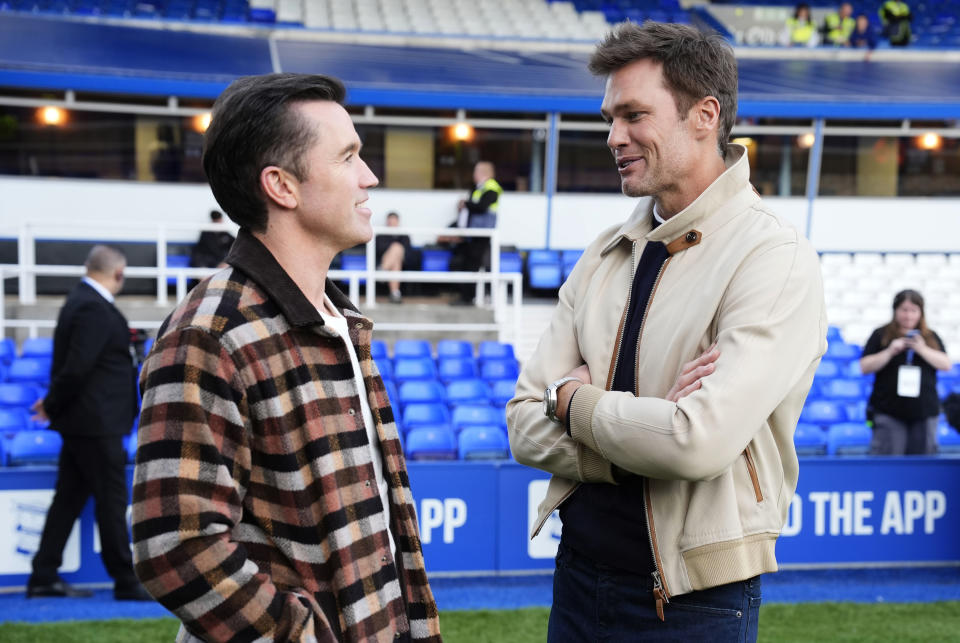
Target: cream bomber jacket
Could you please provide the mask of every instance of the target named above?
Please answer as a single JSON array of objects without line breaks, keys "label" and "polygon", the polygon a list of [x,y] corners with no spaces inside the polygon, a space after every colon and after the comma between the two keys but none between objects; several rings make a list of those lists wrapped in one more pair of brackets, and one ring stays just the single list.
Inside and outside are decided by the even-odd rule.
[{"label": "cream bomber jacket", "polygon": [[[749,184],[749,167],[743,146],[730,145],[726,171],[688,207],[652,231],[652,202],[642,203],[624,225],[608,229],[591,244],[560,291],[559,302],[547,331],[520,376],[515,397],[507,406],[511,449],[518,462],[553,473],[534,533],[581,482],[614,482],[613,466],[647,477],[644,496],[636,505],[646,513],[657,570],[654,576],[659,608],[669,597],[744,579],[777,569],[774,546],[796,488],[799,469],[792,436],[817,366],[826,348],[826,315],[818,258],[810,243],[797,230],[768,210]],[[648,301],[636,355],[636,395],[608,390],[614,372],[636,264],[647,241],[663,241],[670,252]],[[593,383],[579,388],[571,406],[571,436],[542,413],[542,394],[547,385],[585,362]],[[715,372],[702,380],[702,388],[675,403],[663,400],[685,363],[697,357],[716,339],[720,350]]]}]

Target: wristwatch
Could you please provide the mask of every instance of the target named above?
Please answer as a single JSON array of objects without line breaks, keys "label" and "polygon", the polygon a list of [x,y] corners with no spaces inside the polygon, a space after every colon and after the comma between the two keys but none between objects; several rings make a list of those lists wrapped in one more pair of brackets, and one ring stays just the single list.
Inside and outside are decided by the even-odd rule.
[{"label": "wristwatch", "polygon": [[571,381],[583,382],[579,378],[570,376],[559,379],[552,383],[545,389],[543,399],[543,413],[551,420],[559,423],[560,419],[556,417],[557,403],[557,390],[565,384]]}]

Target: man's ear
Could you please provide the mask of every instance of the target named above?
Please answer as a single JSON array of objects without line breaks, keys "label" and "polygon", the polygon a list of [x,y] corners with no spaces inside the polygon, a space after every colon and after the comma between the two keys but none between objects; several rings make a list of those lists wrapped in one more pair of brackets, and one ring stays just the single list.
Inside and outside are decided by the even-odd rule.
[{"label": "man's ear", "polygon": [[719,102],[714,96],[706,96],[696,103],[691,109],[691,115],[698,138],[717,133],[719,129],[720,113],[720,107]]},{"label": "man's ear", "polygon": [[279,206],[286,209],[295,209],[299,203],[299,184],[293,176],[278,166],[267,166],[260,172],[260,185],[265,196]]}]

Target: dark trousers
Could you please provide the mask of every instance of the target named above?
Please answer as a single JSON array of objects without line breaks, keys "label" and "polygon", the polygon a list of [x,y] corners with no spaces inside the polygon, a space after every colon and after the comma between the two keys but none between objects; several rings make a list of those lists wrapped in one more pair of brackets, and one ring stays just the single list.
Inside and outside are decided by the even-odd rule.
[{"label": "dark trousers", "polygon": [[65,437],[59,458],[59,469],[54,498],[48,511],[38,551],[32,561],[33,572],[30,581],[31,585],[43,585],[58,581],[57,569],[62,565],[62,554],[74,523],[81,513],[88,498],[92,495],[95,502],[95,515],[100,535],[102,560],[116,587],[129,588],[138,585],[133,569],[126,515],[128,497],[125,471],[126,453],[122,435],[96,438]]},{"label": "dark trousers", "polygon": [[[490,241],[486,238],[467,238],[456,245],[453,250],[453,256],[451,262],[451,268],[457,271],[477,272],[482,268],[490,270]],[[472,301],[476,290],[476,282],[468,282],[456,285],[461,301]]]},{"label": "dark trousers", "polygon": [[664,607],[664,622],[657,617],[652,578],[600,565],[561,544],[556,560],[553,591],[553,603],[549,619],[548,642],[555,643],[595,642],[674,641],[752,642],[757,640],[761,596],[760,577],[674,597]]}]

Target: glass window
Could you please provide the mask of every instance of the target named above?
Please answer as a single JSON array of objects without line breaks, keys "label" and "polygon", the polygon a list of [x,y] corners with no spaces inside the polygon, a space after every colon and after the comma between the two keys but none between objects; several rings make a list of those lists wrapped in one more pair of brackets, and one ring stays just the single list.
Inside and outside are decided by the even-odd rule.
[{"label": "glass window", "polygon": [[606,143],[607,131],[573,131],[561,130],[559,141],[559,160],[557,178],[557,192],[612,192],[619,193],[621,189],[621,181],[612,155]]}]

